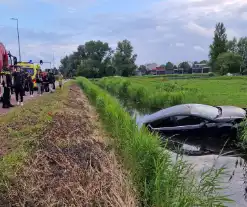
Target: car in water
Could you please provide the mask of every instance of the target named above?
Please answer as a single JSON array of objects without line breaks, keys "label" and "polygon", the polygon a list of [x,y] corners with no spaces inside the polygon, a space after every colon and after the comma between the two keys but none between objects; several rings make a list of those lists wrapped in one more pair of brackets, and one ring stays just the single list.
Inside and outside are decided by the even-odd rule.
[{"label": "car in water", "polygon": [[236,138],[239,124],[245,119],[246,115],[246,109],[234,106],[213,106],[202,104],[181,104],[164,109],[150,115],[145,116],[141,122],[150,129],[149,130],[161,133],[165,135],[172,136],[195,137],[200,138],[207,137],[216,137],[218,138],[223,137]]}]

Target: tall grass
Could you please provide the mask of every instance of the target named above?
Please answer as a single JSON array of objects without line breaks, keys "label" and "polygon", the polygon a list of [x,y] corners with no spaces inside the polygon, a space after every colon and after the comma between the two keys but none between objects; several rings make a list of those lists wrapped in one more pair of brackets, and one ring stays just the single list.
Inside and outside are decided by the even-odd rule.
[{"label": "tall grass", "polygon": [[124,78],[117,77],[119,78],[104,78],[98,81],[97,82],[98,85],[107,90],[114,95],[119,97],[123,99],[127,99],[133,102],[139,106],[145,108],[159,109],[165,107],[172,105],[183,103],[183,102],[185,98],[185,91],[181,90],[180,91],[178,90],[174,91],[172,87],[170,88],[165,87],[161,85],[157,88],[153,88],[151,91],[150,88],[138,84],[132,83],[134,82],[128,79]]},{"label": "tall grass", "polygon": [[[125,166],[132,173],[133,181],[139,194],[141,206],[177,207],[206,206],[204,207],[217,206],[224,206],[222,202],[230,201],[225,197],[219,195],[220,176],[223,169],[217,170],[213,168],[203,173],[198,182],[193,171],[192,167],[185,162],[180,158],[173,164],[170,153],[161,147],[161,143],[159,137],[150,133],[144,128],[138,129],[134,120],[121,108],[120,103],[106,92],[85,78],[78,78],[77,81],[96,108],[106,128],[115,139],[115,146],[117,151],[122,158]],[[126,82],[122,82],[121,91],[129,90],[130,85]],[[108,84],[108,91],[119,91],[120,86],[112,87],[112,84]],[[145,96],[146,90],[137,92]]]}]

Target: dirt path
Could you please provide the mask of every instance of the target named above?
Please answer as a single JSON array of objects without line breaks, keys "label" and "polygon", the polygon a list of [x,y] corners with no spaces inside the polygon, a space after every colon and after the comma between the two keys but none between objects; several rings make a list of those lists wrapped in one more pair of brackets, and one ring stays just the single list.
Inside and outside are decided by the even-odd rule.
[{"label": "dirt path", "polygon": [[11,184],[8,188],[6,199],[6,206],[83,206],[99,206],[130,207],[138,206],[133,191],[130,187],[130,184],[116,158],[114,152],[107,147],[105,139],[106,135],[99,122],[97,114],[90,105],[87,99],[78,86],[71,86],[68,99],[64,104],[61,110],[54,114],[51,127],[42,137],[37,151],[32,156],[18,173],[16,178],[12,180]]}]

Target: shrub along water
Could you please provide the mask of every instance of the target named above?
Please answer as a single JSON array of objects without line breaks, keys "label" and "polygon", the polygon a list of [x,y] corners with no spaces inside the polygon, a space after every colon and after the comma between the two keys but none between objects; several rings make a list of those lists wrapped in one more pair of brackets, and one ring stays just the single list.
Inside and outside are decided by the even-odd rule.
[{"label": "shrub along water", "polygon": [[169,91],[168,89],[162,85],[158,88],[152,88],[150,91],[150,88],[146,88],[142,85],[136,84],[125,78],[121,78],[120,77],[116,78],[103,78],[98,81],[97,82],[98,85],[107,90],[114,95],[120,98],[125,98],[131,101],[136,103],[139,107],[145,108],[158,109],[173,105],[179,104],[184,102],[185,95],[186,91],[183,90],[179,90],[173,91],[171,87]]},{"label": "shrub along water", "polygon": [[[85,78],[78,78],[77,81],[94,105],[95,105],[106,128],[115,139],[114,141],[116,149],[122,159],[125,166],[133,175],[133,182],[136,188],[139,193],[141,206],[157,206],[161,207],[192,206],[224,206],[222,202],[231,201],[223,196],[219,196],[219,178],[224,169],[217,170],[213,167],[201,175],[199,184],[191,166],[178,157],[175,163],[173,163],[170,153],[166,150],[160,147],[161,143],[158,136],[150,133],[144,128],[138,129],[134,120],[124,110],[116,99]],[[107,89],[112,92],[120,92],[127,96],[126,90],[130,90],[134,93],[137,94],[130,86],[128,82],[121,82],[121,86],[117,85],[114,88],[112,84],[107,84]],[[146,98],[141,100],[149,101],[145,95],[148,92],[144,90],[139,92],[141,96]]]}]

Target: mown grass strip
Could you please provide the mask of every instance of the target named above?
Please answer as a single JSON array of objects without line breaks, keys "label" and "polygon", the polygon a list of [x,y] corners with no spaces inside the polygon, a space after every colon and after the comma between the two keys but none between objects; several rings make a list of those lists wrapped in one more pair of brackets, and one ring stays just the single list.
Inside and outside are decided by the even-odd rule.
[{"label": "mown grass strip", "polygon": [[2,143],[0,146],[0,150],[2,153],[0,156],[0,190],[2,191],[6,190],[9,180],[16,175],[16,173],[37,145],[39,141],[39,137],[44,133],[44,131],[49,129],[49,124],[52,119],[51,114],[58,110],[60,106],[62,101],[67,97],[70,83],[66,83],[62,91],[58,89],[55,93],[51,94],[46,94],[43,96],[33,100],[28,101],[22,108],[18,107],[15,108],[7,114],[0,117],[0,142]]},{"label": "mown grass strip", "polygon": [[126,168],[132,173],[133,181],[139,194],[142,206],[177,207],[206,206],[204,207],[217,206],[224,206],[223,202],[231,202],[227,197],[219,195],[220,176],[223,172],[223,169],[217,170],[213,167],[201,175],[199,184],[191,166],[179,158],[173,163],[170,153],[161,147],[161,143],[159,137],[148,132],[145,128],[139,129],[136,125],[135,121],[131,119],[130,115],[124,111],[117,100],[106,92],[85,78],[77,78],[77,82],[88,96],[92,103],[95,105],[106,128],[115,139],[116,149],[119,154],[122,158]]}]

